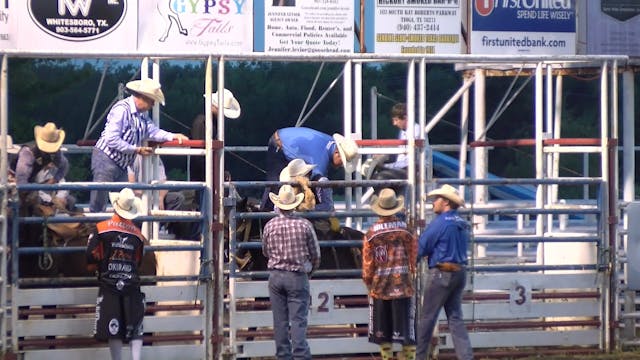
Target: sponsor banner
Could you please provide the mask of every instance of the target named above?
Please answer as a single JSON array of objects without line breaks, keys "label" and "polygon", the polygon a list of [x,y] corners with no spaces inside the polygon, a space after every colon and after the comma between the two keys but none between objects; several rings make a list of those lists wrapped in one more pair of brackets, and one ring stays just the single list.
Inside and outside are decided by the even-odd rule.
[{"label": "sponsor banner", "polygon": [[527,54],[550,55],[565,55],[576,54],[576,21],[575,0],[472,0],[471,54]]},{"label": "sponsor banner", "polygon": [[264,53],[307,53],[311,54],[324,53],[352,53],[354,46],[354,0],[266,0],[265,6]]},{"label": "sponsor banner", "polygon": [[135,50],[136,44],[135,34],[137,17],[137,2],[132,0],[0,0],[6,3],[10,3],[11,13],[21,20],[17,27],[15,34],[17,38],[17,49],[23,51],[48,51],[76,53],[106,52],[110,51],[123,52]]},{"label": "sponsor banner", "polygon": [[13,50],[17,48],[17,25],[18,25],[16,13],[17,4],[13,1],[5,0],[0,0],[0,49]]},{"label": "sponsor banner", "polygon": [[585,17],[587,25],[581,32],[581,36],[586,43],[586,54],[593,54],[620,55],[640,56],[640,1],[634,0],[591,0],[582,5],[586,7]]},{"label": "sponsor banner", "polygon": [[461,21],[461,9],[459,0],[375,0],[375,33],[374,52],[382,54],[460,54],[462,50]]},{"label": "sponsor banner", "polygon": [[138,50],[145,52],[161,53],[186,52],[197,54],[226,53],[244,53],[253,51],[253,0],[141,0],[139,6]]}]

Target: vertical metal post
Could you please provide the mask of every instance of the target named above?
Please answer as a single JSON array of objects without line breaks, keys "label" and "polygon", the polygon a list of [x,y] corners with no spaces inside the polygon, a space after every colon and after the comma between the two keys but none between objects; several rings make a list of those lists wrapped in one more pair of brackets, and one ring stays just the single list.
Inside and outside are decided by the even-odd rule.
[{"label": "vertical metal post", "polygon": [[[148,166],[145,166],[145,171],[152,177],[145,179],[145,183],[149,183],[151,179],[158,179],[159,169],[159,155],[153,154],[150,158],[151,162],[147,162]],[[152,63],[152,69],[153,79],[154,79],[161,83],[159,59],[154,59]],[[160,199],[158,190],[154,190],[150,192],[151,204],[154,210],[159,209],[159,203]],[[153,118],[156,125],[160,126],[160,103],[155,103],[153,110]],[[159,234],[160,222],[155,222],[151,223],[152,227],[151,232],[152,236],[151,239],[159,239]]]},{"label": "vertical metal post", "polygon": [[[545,99],[545,130],[542,135],[545,139],[551,137],[554,131],[553,126],[553,70],[551,65],[547,63],[546,68],[545,86],[546,84]],[[553,153],[546,153],[543,158],[546,165],[545,168],[545,177],[549,178],[553,178]],[[553,198],[553,191],[554,185],[547,185],[546,203],[550,205],[554,203],[556,199]],[[547,214],[547,232],[553,232],[553,214]]]},{"label": "vertical metal post", "polygon": [[[363,91],[362,90],[362,62],[358,62],[354,64],[354,78],[353,93],[354,97],[353,106],[353,113],[355,129],[355,132],[361,140],[363,137],[362,110]],[[362,193],[362,187],[359,186],[355,188],[355,202],[358,207],[361,203]],[[358,218],[356,222],[356,229],[362,229],[362,218]],[[360,172],[356,170],[355,175],[356,180],[362,180],[362,176]],[[362,161],[361,156],[359,161]]]},{"label": "vertical metal post", "polygon": [[[474,98],[474,141],[485,141],[486,137],[486,106],[485,102],[486,84],[486,77],[484,69],[475,69]],[[485,179],[487,174],[487,147],[477,147],[473,149],[472,172],[473,170],[472,178],[477,179]],[[488,198],[486,185],[474,185],[473,200],[475,204],[485,204]],[[486,226],[486,217],[482,215],[474,215],[472,220],[476,230],[484,230]],[[486,257],[486,245],[476,245],[475,254],[477,258]]]},{"label": "vertical metal post", "polygon": [[377,113],[378,115],[377,108],[377,96],[378,94],[377,89],[375,86],[370,89],[370,119],[371,135],[371,139],[377,139]]},{"label": "vertical metal post", "polygon": [[623,147],[623,197],[624,201],[635,201],[635,147],[635,114],[634,101],[635,97],[634,76],[634,72],[628,69],[623,72],[622,85],[623,89],[622,100],[623,131],[622,135]]},{"label": "vertical metal post", "polygon": [[[467,90],[463,93],[461,98],[460,137],[459,165],[458,174],[459,178],[462,179],[466,178],[466,170],[468,154],[469,123],[469,101],[470,99],[468,87],[467,85]],[[471,80],[468,76],[464,76],[463,80],[466,86]],[[465,196],[465,186],[460,186],[461,195]]]},{"label": "vertical metal post", "polygon": [[[7,269],[8,229],[8,222],[7,199],[9,192],[6,186],[2,190],[2,195],[0,207],[0,214],[2,230],[0,234],[0,352],[4,353],[8,350],[7,335],[7,318],[8,314],[7,299],[7,288],[8,284],[7,279],[8,273]],[[4,140],[1,151],[0,162],[0,184],[7,185],[8,162],[7,145],[8,119],[8,55],[3,55],[2,59],[0,79],[0,138]]]},{"label": "vertical metal post", "polygon": [[[344,104],[343,111],[343,118],[344,136],[348,139],[352,139],[352,106],[353,102],[352,95],[352,79],[353,75],[352,66],[352,61],[349,60],[344,63],[343,88],[344,93],[343,100]],[[345,201],[347,212],[353,207],[353,188],[349,187],[345,187]],[[352,227],[352,218],[347,218],[345,222],[347,227]],[[353,174],[345,173],[345,180],[353,180]],[[358,168],[360,168],[361,157],[358,155]]]},{"label": "vertical metal post", "polygon": [[[612,226],[610,223],[609,198],[612,185],[609,175],[609,156],[608,149],[609,143],[608,139],[609,115],[608,76],[608,64],[605,60],[602,65],[601,72],[600,95],[600,115],[601,147],[601,173],[603,186],[602,191],[602,219],[604,226],[601,247],[609,254],[607,260],[609,264],[613,264],[614,256],[614,250],[610,245],[610,230]],[[615,294],[614,289],[616,281],[616,272],[614,268],[603,280],[603,305],[605,309],[602,316],[604,326],[602,326],[603,332],[602,337],[604,350],[610,351],[613,347],[615,331],[610,325],[612,325],[612,316],[616,311]]]},{"label": "vertical metal post", "polygon": [[[420,62],[419,72],[418,113],[419,134],[415,134],[416,137],[420,139],[424,139],[424,145],[419,155],[418,168],[417,172],[418,174],[417,195],[416,192],[416,187],[412,192],[416,198],[412,201],[419,203],[420,214],[416,214],[419,220],[425,220],[426,215],[425,206],[426,201],[422,195],[426,193],[426,184],[427,162],[426,157],[427,147],[429,146],[428,139],[424,131],[426,124],[426,105],[427,85],[426,81],[427,77],[427,70],[425,58],[422,58]],[[429,164],[429,173],[432,173],[432,164]]]},{"label": "vertical metal post", "polygon": [[[212,195],[211,199],[214,206],[214,211],[218,211],[213,221],[219,223],[223,222],[224,216],[224,207],[223,203],[224,197],[224,173],[225,163],[224,148],[216,150],[216,167],[213,172],[215,179],[210,177],[207,181],[207,187]],[[220,56],[218,63],[218,76],[217,80],[218,104],[225,104],[223,99],[225,84],[225,60],[224,56]],[[221,301],[219,305],[220,315],[224,315],[223,304],[225,290],[223,267],[222,265],[218,274],[219,280],[217,289]],[[224,231],[217,231],[218,251],[217,256],[220,264],[224,264]],[[224,112],[219,110],[217,116],[218,140],[225,140],[225,133]],[[213,134],[213,130],[210,126],[205,135],[210,142]],[[220,322],[217,329],[219,334],[223,334],[223,322]],[[211,227],[210,225],[208,236],[212,238]],[[212,165],[210,161],[208,165],[211,169]],[[209,258],[214,258],[211,253]]]},{"label": "vertical metal post", "polygon": [[407,170],[409,195],[409,206],[407,207],[408,213],[407,219],[410,224],[415,224],[415,210],[416,206],[415,201],[415,173],[416,169],[415,158],[415,109],[415,61],[413,58],[409,63],[408,67],[407,84],[407,148],[408,166]]},{"label": "vertical metal post", "polygon": [[[543,122],[544,118],[543,105],[543,76],[542,63],[538,63],[536,67],[535,74],[535,121],[534,125],[535,133],[535,173],[536,179],[543,179],[545,175],[544,171],[543,152]],[[536,208],[543,209],[546,191],[546,187],[542,184],[536,185]],[[536,236],[542,236],[544,229],[544,221],[545,217],[542,213],[536,216]],[[545,264],[545,252],[544,243],[538,243],[538,263]]]}]

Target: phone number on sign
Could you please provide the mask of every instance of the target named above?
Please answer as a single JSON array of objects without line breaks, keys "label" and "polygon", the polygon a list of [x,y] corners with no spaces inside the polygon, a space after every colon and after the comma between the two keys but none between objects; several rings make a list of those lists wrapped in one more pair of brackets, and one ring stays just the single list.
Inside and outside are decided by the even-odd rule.
[{"label": "phone number on sign", "polygon": [[97,34],[101,31],[98,27],[91,27],[87,26],[83,27],[73,27],[61,26],[57,26],[55,29],[56,33],[61,34]]}]

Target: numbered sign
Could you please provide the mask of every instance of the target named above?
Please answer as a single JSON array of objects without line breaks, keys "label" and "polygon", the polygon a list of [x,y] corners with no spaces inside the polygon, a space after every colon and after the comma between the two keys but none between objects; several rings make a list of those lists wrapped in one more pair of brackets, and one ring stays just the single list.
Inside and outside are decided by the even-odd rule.
[{"label": "numbered sign", "polygon": [[515,280],[517,281],[512,282],[510,289],[509,306],[510,312],[514,314],[525,314],[530,312],[531,308],[531,286],[526,282]]}]

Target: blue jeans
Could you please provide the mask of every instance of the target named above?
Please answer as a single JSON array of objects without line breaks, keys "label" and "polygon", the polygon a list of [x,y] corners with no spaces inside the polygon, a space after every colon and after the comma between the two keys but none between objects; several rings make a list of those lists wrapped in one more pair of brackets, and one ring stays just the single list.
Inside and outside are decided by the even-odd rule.
[{"label": "blue jeans", "polygon": [[416,360],[424,360],[428,354],[432,336],[441,308],[444,307],[457,358],[461,360],[473,360],[473,352],[466,328],[463,321],[462,304],[462,295],[466,281],[466,271],[445,272],[433,267],[428,272],[427,283],[425,287],[421,314],[418,323]]},{"label": "blue jeans", "polygon": [[[121,168],[101,150],[94,148],[92,152],[91,164],[91,168],[93,175],[93,182],[127,182],[128,180],[126,169]],[[95,190],[90,192],[90,210],[92,213],[105,211],[108,200],[108,191],[102,190]]]},{"label": "blue jeans", "polygon": [[269,293],[273,315],[274,331],[274,337],[276,348],[276,359],[312,359],[310,349],[306,339],[307,319],[309,310],[310,294],[308,275],[304,273],[275,270],[271,270],[269,277]]}]

